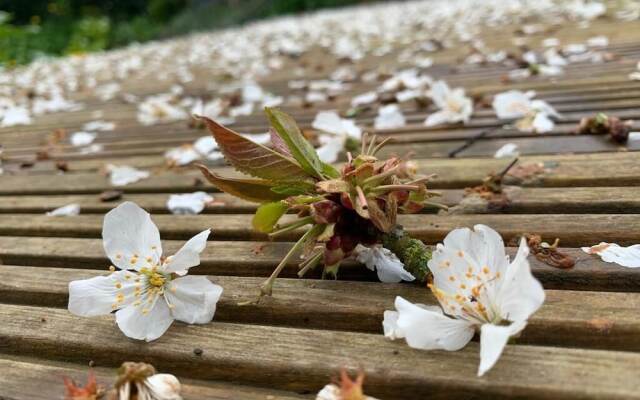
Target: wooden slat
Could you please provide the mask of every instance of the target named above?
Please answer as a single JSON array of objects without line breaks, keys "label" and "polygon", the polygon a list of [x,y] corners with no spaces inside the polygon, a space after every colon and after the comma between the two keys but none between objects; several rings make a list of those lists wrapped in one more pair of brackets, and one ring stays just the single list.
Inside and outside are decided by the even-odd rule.
[{"label": "wooden slat", "polygon": [[[101,240],[87,239],[22,237],[0,237],[0,258],[6,264],[89,269],[96,269],[104,270],[110,263],[104,253]],[[546,288],[556,289],[614,291],[640,291],[640,271],[603,262],[599,257],[587,255],[579,249],[562,248],[562,251],[576,258],[576,266],[569,270],[561,270],[547,265],[533,257],[529,258],[534,273],[543,283]],[[215,241],[209,243],[201,255],[201,264],[190,272],[197,274],[244,276],[268,276],[290,248],[293,243],[279,242],[237,242]],[[346,260],[340,270],[339,279],[377,280],[375,273],[352,261]],[[173,254],[183,245],[183,241],[163,241],[164,254]],[[283,270],[282,277],[296,277],[298,263],[294,260]],[[308,272],[307,277],[320,277],[320,269]],[[513,257],[516,252],[516,248],[509,248],[508,253]]]},{"label": "wooden slat", "polygon": [[[637,396],[636,382],[640,379],[640,371],[635,367],[640,361],[640,354],[610,351],[571,349],[531,346],[508,346],[496,366],[483,378],[476,377],[479,347],[473,343],[456,352],[410,350],[404,343],[387,341],[380,335],[221,323],[214,323],[203,326],[185,326],[178,323],[160,339],[150,344],[123,340],[111,317],[87,319],[75,317],[65,310],[11,305],[5,305],[0,310],[0,315],[5,323],[0,326],[0,342],[5,352],[82,362],[93,360],[101,365],[114,366],[132,354],[151,362],[160,370],[187,375],[195,379],[219,379],[297,391],[315,392],[326,383],[339,367],[362,368],[367,374],[367,391],[372,395],[387,399],[405,399],[420,396],[456,398],[467,398],[470,394],[500,398],[510,397],[584,399],[595,398],[629,398]],[[195,346],[203,350],[201,357],[193,354]]]},{"label": "wooden slat", "polygon": [[[563,187],[568,186],[632,186],[640,184],[640,152],[594,155],[556,155],[522,158],[521,165],[541,161],[547,169],[546,173],[520,183],[525,186]],[[3,184],[0,188],[0,195],[79,194],[99,193],[113,188],[106,178],[87,173],[72,174],[72,179],[65,175],[3,176]],[[488,159],[484,160],[472,159],[417,160],[419,170],[423,173],[435,173],[439,175],[429,186],[435,188],[462,188],[479,184],[489,173],[498,171],[508,164],[506,160]],[[196,179],[201,182],[201,174],[195,170],[182,174],[166,173],[146,179],[121,188],[126,193],[190,192],[211,186],[206,183],[202,186],[196,185]],[[221,168],[218,172],[230,174],[231,168]],[[514,179],[507,179],[507,183],[513,183]]]},{"label": "wooden slat", "polygon": [[[509,202],[497,209],[486,204],[468,210],[467,212],[482,213],[552,213],[560,210],[564,213],[640,213],[640,187],[540,188],[527,188],[511,187],[505,189]],[[133,201],[153,214],[169,214],[166,204],[170,193],[159,193],[157,194],[123,194],[119,200],[106,202],[100,200],[99,195],[49,195],[45,197],[39,196],[0,196],[0,213],[43,213],[74,202],[80,205],[82,214],[104,213],[115,207],[122,201]],[[206,206],[202,213],[228,214],[233,213],[254,213],[258,204],[244,201],[224,193],[213,193],[214,203]],[[440,191],[443,195],[436,201],[451,207],[456,205],[463,199],[464,191],[457,189],[445,189]],[[427,206],[423,212],[432,214],[439,208]]]},{"label": "wooden slat", "polygon": [[[62,399],[64,394],[63,377],[69,377],[79,384],[84,385],[86,381],[89,367],[70,363],[43,360],[34,358],[0,355],[0,398],[4,400],[41,400]],[[227,400],[237,398],[249,400],[281,399],[286,400],[297,400],[313,398],[314,397],[298,395],[294,393],[236,385],[230,383],[209,381],[208,382],[185,379],[181,377],[182,388],[181,393],[183,398],[191,400]],[[93,369],[99,385],[106,389],[112,388],[118,371],[113,368],[104,368],[98,367]]]},{"label": "wooden slat", "polygon": [[[393,309],[394,296],[401,296],[413,302],[434,305],[438,303],[426,288],[408,284],[389,284],[316,280],[282,279],[277,282],[273,297],[265,299],[258,306],[238,306],[238,302],[254,299],[262,278],[218,276],[209,276],[211,280],[225,288],[216,311],[216,321],[290,326],[307,328],[382,333],[382,318],[384,310]],[[637,311],[640,306],[640,293],[613,293],[546,290],[546,303],[531,319],[518,343],[555,345],[604,349],[640,351],[640,321],[637,317]],[[80,270],[0,265],[0,272],[4,278],[0,285],[3,302],[48,307],[67,307],[68,283],[73,280],[85,279],[104,274],[104,272]],[[358,299],[367,299],[364,303]]]},{"label": "wooden slat", "polygon": [[[398,220],[413,236],[430,244],[440,241],[452,230],[458,227],[479,224],[489,225],[501,233],[506,242],[526,233],[536,233],[545,238],[559,238],[565,246],[580,246],[591,245],[595,242],[604,241],[628,245],[640,242],[640,228],[637,214],[602,214],[584,215],[579,218],[570,214],[518,214],[498,215],[488,214],[450,215],[446,216],[420,214],[422,215],[399,215]],[[218,240],[232,239],[243,240],[264,240],[268,236],[253,230],[251,223],[252,216],[245,214],[230,214],[226,215],[199,215],[193,216],[157,215],[153,217],[165,239],[187,239],[203,230],[211,228],[214,232],[211,239]],[[103,217],[96,215],[83,215],[68,217],[51,217],[43,215],[21,214],[0,214],[0,235],[23,236],[39,236],[100,237]],[[277,237],[277,240],[294,240],[303,232],[298,230]],[[294,216],[284,216],[283,222],[293,220]]]}]

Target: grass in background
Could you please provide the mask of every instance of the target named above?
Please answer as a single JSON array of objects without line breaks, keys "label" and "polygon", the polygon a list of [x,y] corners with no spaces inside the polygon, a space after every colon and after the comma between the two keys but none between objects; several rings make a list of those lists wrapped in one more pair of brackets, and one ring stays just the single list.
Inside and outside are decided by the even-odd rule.
[{"label": "grass in background", "polygon": [[368,0],[149,0],[112,0],[108,1],[88,0],[31,0],[19,2],[12,0],[0,0],[0,24],[0,65],[6,67],[24,64],[41,57],[93,52],[123,46],[133,42],[143,42],[151,40],[172,37],[193,32],[227,27],[263,18],[324,8],[362,3]]}]

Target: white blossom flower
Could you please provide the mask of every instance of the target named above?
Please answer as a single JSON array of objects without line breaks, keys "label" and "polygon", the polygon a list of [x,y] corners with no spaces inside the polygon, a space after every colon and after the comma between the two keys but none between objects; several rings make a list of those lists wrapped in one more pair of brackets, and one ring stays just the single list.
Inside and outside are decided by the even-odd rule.
[{"label": "white blossom flower", "polygon": [[85,146],[91,144],[95,139],[97,135],[96,133],[90,132],[79,131],[72,134],[70,140],[71,144],[76,147]]},{"label": "white blossom flower", "polygon": [[394,129],[402,127],[406,125],[406,120],[402,112],[397,104],[388,104],[390,105],[383,106],[378,109],[378,114],[374,121],[374,128],[378,130],[385,129]]},{"label": "white blossom flower", "polygon": [[404,264],[399,260],[395,254],[386,248],[377,246],[373,247],[366,247],[359,245],[356,250],[357,254],[357,260],[366,265],[367,268],[373,271],[375,270],[381,282],[388,283],[397,283],[401,281],[412,281],[416,278],[410,273],[404,269]]},{"label": "white blossom flower", "polygon": [[80,214],[80,205],[76,203],[72,203],[55,209],[46,213],[47,216],[75,216]]},{"label": "white blossom flower", "polygon": [[543,303],[545,295],[542,285],[532,276],[527,258],[529,250],[523,238],[515,259],[510,263],[504,249],[504,243],[498,233],[485,225],[476,225],[473,231],[467,228],[456,229],[449,233],[442,244],[438,244],[428,265],[433,275],[433,284],[429,286],[440,303],[440,307],[415,305],[398,296],[395,302],[396,311],[385,311],[383,326],[387,337],[392,339],[404,338],[410,347],[427,350],[438,349],[453,351],[463,348],[474,336],[475,331],[480,330],[480,361],[478,376],[483,375],[496,363],[509,339],[524,329],[528,319]]},{"label": "white blossom flower", "polygon": [[531,100],[535,93],[533,92],[523,92],[516,90],[512,90],[495,95],[493,102],[493,107],[496,114],[499,119],[511,119],[522,118],[516,122],[516,126],[520,131],[529,132],[545,133],[553,130],[555,124],[550,117],[560,118],[560,116],[553,107],[544,101],[540,100]]},{"label": "white blossom flower", "polygon": [[632,268],[636,268],[640,267],[640,244],[638,244],[626,247],[619,246],[619,244],[602,242],[600,244],[589,247],[583,247],[581,248],[585,253],[590,254],[599,255],[604,262],[615,263],[624,267]]},{"label": "white blossom flower", "polygon": [[210,230],[206,230],[191,238],[175,255],[163,258],[159,232],[148,213],[132,202],[125,202],[106,214],[102,233],[105,252],[112,262],[119,270],[107,276],[100,276],[85,280],[74,281],[69,284],[69,311],[76,315],[87,317],[107,315],[114,311],[117,325],[126,336],[136,339],[150,341],[157,339],[168,329],[175,319],[190,324],[204,324],[212,320],[217,302],[223,290],[203,276],[185,276],[190,268],[200,264],[200,253],[204,250]]},{"label": "white blossom flower", "polygon": [[111,184],[115,186],[124,186],[130,184],[149,177],[150,173],[147,171],[140,170],[133,167],[127,166],[119,166],[111,164],[108,164],[105,168],[110,178]]},{"label": "white blossom flower", "polygon": [[430,96],[436,106],[440,110],[428,116],[425,122],[426,126],[434,126],[449,123],[468,122],[473,112],[473,103],[471,99],[466,96],[463,88],[450,89],[446,82],[440,80],[433,84],[430,91]]},{"label": "white blossom flower", "polygon": [[494,157],[495,158],[510,158],[517,157],[519,156],[518,147],[516,144],[512,143],[507,143],[501,147],[495,152]]},{"label": "white blossom flower", "polygon": [[167,201],[167,207],[172,214],[185,214],[189,215],[198,214],[204,210],[206,204],[212,202],[214,198],[205,192],[199,191],[194,193],[184,194],[172,194]]}]

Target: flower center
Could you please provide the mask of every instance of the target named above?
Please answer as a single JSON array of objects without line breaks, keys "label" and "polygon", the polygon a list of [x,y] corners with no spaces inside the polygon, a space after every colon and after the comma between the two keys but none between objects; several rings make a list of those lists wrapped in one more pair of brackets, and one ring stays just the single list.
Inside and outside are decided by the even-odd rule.
[{"label": "flower center", "polygon": [[153,287],[159,288],[164,286],[167,282],[167,276],[161,273],[157,272],[155,268],[150,269],[146,268],[141,268],[140,273],[146,276],[148,284]]},{"label": "flower center", "polygon": [[160,287],[164,285],[166,281],[166,278],[162,275],[156,272],[151,274],[150,274],[148,278],[148,282],[153,286],[158,287]]}]

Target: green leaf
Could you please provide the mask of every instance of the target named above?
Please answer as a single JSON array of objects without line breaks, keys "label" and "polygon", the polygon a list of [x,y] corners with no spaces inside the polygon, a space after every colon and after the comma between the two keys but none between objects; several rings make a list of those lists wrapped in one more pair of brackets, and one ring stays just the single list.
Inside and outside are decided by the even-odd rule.
[{"label": "green leaf", "polygon": [[257,210],[253,218],[252,223],[255,230],[264,233],[272,232],[274,227],[280,218],[284,215],[288,208],[287,204],[281,201],[273,202],[262,204]]},{"label": "green leaf", "polygon": [[299,183],[285,183],[277,185],[271,188],[272,191],[278,194],[289,196],[296,196],[312,192],[314,191],[314,185],[301,182]]},{"label": "green leaf", "polygon": [[335,179],[340,177],[340,172],[331,165],[326,163],[322,162],[322,174],[326,177],[331,179]]},{"label": "green leaf", "polygon": [[242,172],[256,177],[273,181],[292,181],[305,180],[310,178],[309,174],[293,159],[286,155],[254,142],[206,117],[201,117],[205,122],[227,160],[238,170]]},{"label": "green leaf", "polygon": [[305,139],[293,118],[279,110],[274,108],[265,107],[265,111],[272,125],[276,132],[286,144],[295,159],[305,172],[317,178],[322,178],[323,169],[323,165],[312,145]]},{"label": "green leaf", "polygon": [[208,180],[215,186],[222,191],[248,201],[261,203],[281,200],[289,196],[276,193],[270,189],[274,186],[273,182],[263,180],[251,179],[224,178],[212,172],[204,165],[198,164],[197,166]]}]

